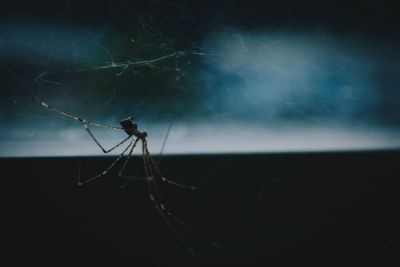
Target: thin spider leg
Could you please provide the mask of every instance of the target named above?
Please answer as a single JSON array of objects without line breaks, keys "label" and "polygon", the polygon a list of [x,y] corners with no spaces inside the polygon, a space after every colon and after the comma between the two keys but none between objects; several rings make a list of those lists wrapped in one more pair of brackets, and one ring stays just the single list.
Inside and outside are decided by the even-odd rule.
[{"label": "thin spider leg", "polygon": [[146,156],[147,156],[149,161],[156,171],[161,178],[162,181],[172,185],[189,189],[193,190],[197,189],[196,187],[192,185],[188,185],[176,182],[169,179],[166,179],[162,174],[153,158],[151,156],[146,146],[145,151],[146,149]]},{"label": "thin spider leg", "polygon": [[159,155],[160,155],[157,162],[157,165],[160,165],[161,157],[162,159],[161,155],[163,154],[167,141],[172,125],[172,122],[171,122],[168,127],[167,132],[164,138],[161,149]]},{"label": "thin spider leg", "polygon": [[117,130],[124,130],[123,128],[119,127],[111,126],[94,122],[82,119],[79,117],[63,111],[46,103],[40,99],[38,95],[24,83],[16,76],[13,72],[9,71],[14,78],[22,85],[24,89],[28,91],[34,98],[38,103],[47,108],[62,115],[82,122],[85,123],[100,127],[112,129]]},{"label": "thin spider leg", "polygon": [[155,186],[154,190],[153,187],[155,184],[153,182],[155,178],[155,177],[151,176],[150,172],[151,169],[148,162],[146,155],[145,149],[146,145],[146,141],[144,139],[142,142],[142,155],[144,163],[144,166],[149,193],[149,197],[158,213],[159,213],[166,223],[175,234],[179,240],[185,247],[194,257],[195,253],[195,252],[185,239],[183,237],[181,233],[173,224],[170,220],[165,212],[166,212],[166,210],[164,206],[159,200],[159,196],[156,196],[155,191],[158,191]]},{"label": "thin spider leg", "polygon": [[131,156],[133,152],[133,151],[137,144],[140,139],[138,138],[137,138],[134,143],[127,157],[124,162],[122,167],[119,172],[118,175],[121,176],[123,171],[126,167]]},{"label": "thin spider leg", "polygon": [[83,125],[85,129],[88,133],[90,136],[99,147],[104,153],[108,153],[110,152],[121,145],[122,144],[126,142],[127,140],[131,138],[131,136],[126,137],[126,138],[119,143],[113,147],[107,150],[106,150],[94,136],[88,127],[86,122],[84,122]]},{"label": "thin spider leg", "polygon": [[132,139],[132,140],[129,144],[123,151],[116,160],[111,163],[108,168],[99,174],[93,177],[81,182],[81,180],[79,176],[78,178],[78,184],[79,186],[84,184],[95,180],[107,174],[115,165],[124,155],[126,151],[130,148],[135,140],[136,139]]},{"label": "thin spider leg", "polygon": [[[153,171],[152,171],[149,159],[150,155],[149,155],[147,147],[147,143],[146,142],[145,148],[147,159],[148,168],[151,176],[155,178],[152,181],[154,185],[154,190],[156,194],[156,196],[159,200],[160,202],[160,206],[165,213],[174,220],[181,225],[187,229],[195,235],[201,238],[201,239],[205,237],[204,236],[194,229],[178,218],[166,208],[164,204],[162,204],[160,199],[161,199],[158,186],[157,181],[154,176]],[[219,247],[220,246],[216,243],[210,240],[209,242],[215,247]]]},{"label": "thin spider leg", "polygon": [[128,180],[125,184],[121,185],[121,188],[123,188],[131,182],[131,181],[136,180],[144,180],[147,178],[143,177],[126,176],[122,174],[124,169],[125,169],[127,165],[129,160],[131,157],[133,151],[136,146],[139,139],[136,139],[136,140],[131,149],[121,168],[118,173],[118,176],[127,180]]},{"label": "thin spider leg", "polygon": [[[173,214],[171,212],[167,211],[167,215],[174,219],[177,222],[189,230],[196,235],[201,238],[204,238],[204,235],[194,229],[178,218]],[[209,241],[212,245],[216,247],[220,247],[216,242],[209,240]]]},{"label": "thin spider leg", "polygon": [[35,98],[37,102],[38,102],[43,106],[60,114],[66,116],[84,123],[96,126],[106,128],[117,130],[123,130],[123,128],[119,127],[111,126],[90,121],[82,119],[81,118],[76,116],[60,110],[44,102],[36,95],[31,91]]},{"label": "thin spider leg", "polygon": [[88,121],[89,120],[95,116],[103,110],[107,105],[111,103],[111,102],[114,98],[115,96],[116,90],[117,89],[113,88],[113,93],[111,97],[102,105],[87,116]]}]

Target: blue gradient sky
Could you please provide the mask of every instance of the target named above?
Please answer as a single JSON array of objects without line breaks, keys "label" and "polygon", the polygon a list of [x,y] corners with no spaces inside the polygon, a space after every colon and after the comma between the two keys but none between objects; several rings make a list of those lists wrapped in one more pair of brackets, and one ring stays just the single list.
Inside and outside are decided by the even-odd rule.
[{"label": "blue gradient sky", "polygon": [[[2,91],[0,117],[3,127],[0,137],[0,156],[41,156],[98,155],[102,154],[78,122],[63,117],[40,106],[22,87],[29,86],[46,102],[68,112],[85,117],[107,103],[94,117],[95,121],[118,125],[120,120],[132,115],[136,118],[140,128],[149,132],[149,145],[151,152],[158,154],[170,122],[172,126],[164,153],[224,153],[281,152],[392,149],[400,149],[400,104],[399,52],[395,42],[365,35],[332,32],[326,29],[296,29],[284,27],[246,28],[226,23],[203,32],[201,40],[189,45],[186,39],[183,46],[179,35],[154,27],[149,19],[136,20],[137,26],[118,28],[106,24],[94,28],[73,23],[56,25],[36,20],[19,22],[11,21],[0,26],[0,55],[2,59],[2,75],[5,85]],[[95,135],[108,146],[123,138],[123,134],[104,129],[94,129]]]}]

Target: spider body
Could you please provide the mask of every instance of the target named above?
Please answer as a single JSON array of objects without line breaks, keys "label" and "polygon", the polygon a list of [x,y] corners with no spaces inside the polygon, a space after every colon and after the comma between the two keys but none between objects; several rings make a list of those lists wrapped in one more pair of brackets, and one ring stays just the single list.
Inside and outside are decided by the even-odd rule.
[{"label": "spider body", "polygon": [[141,132],[138,130],[138,126],[135,122],[133,117],[129,117],[121,121],[120,123],[126,133],[130,136],[134,135],[135,136],[139,139],[144,140],[147,136],[147,132]]}]

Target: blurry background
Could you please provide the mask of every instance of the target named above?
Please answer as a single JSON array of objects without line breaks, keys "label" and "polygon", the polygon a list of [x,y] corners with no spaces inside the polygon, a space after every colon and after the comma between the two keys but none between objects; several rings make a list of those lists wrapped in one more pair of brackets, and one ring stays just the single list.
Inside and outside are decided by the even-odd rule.
[{"label": "blurry background", "polygon": [[[94,266],[107,264],[111,266],[168,266],[175,265],[192,266],[399,266],[399,250],[400,198],[398,193],[400,168],[399,89],[399,15],[393,4],[383,1],[249,1],[104,1],[13,1],[2,3],[0,10],[0,167],[3,173],[0,183],[0,207],[3,225],[1,262],[6,266]],[[165,156],[156,159],[164,175],[179,182],[198,186],[198,190],[192,191],[163,184],[159,189],[168,208],[202,235],[198,237],[180,227],[187,242],[196,249],[197,256],[192,258],[155,209],[148,195],[146,184],[118,179],[116,167],[105,177],[85,186],[77,186],[78,172],[85,178],[102,172],[116,157],[105,157],[79,122],[48,110],[38,104],[24,87],[29,87],[46,102],[68,112],[100,122],[118,126],[120,120],[133,115],[142,130],[148,132],[149,147],[154,156],[160,151],[169,126],[172,125],[165,148]],[[125,133],[91,127],[98,139],[108,147],[122,139]],[[141,157],[133,157],[125,170],[128,175],[145,176]],[[209,246],[210,239],[220,243],[218,250]]]},{"label": "blurry background", "polygon": [[[101,155],[100,151],[84,130],[80,123],[45,109],[37,103],[23,87],[28,86],[46,102],[68,112],[96,121],[118,126],[121,120],[133,114],[141,130],[149,132],[149,146],[152,153],[159,153],[168,128],[172,124],[165,149],[165,154],[248,152],[359,150],[372,149],[395,149],[400,147],[399,105],[400,93],[398,19],[391,5],[386,2],[366,1],[348,3],[344,1],[298,2],[288,1],[260,3],[250,2],[233,4],[229,1],[216,2],[146,1],[107,1],[85,2],[69,1],[28,3],[13,1],[2,8],[0,31],[0,73],[2,82],[0,110],[0,156]],[[108,147],[122,139],[124,133],[96,127],[94,134]]]}]

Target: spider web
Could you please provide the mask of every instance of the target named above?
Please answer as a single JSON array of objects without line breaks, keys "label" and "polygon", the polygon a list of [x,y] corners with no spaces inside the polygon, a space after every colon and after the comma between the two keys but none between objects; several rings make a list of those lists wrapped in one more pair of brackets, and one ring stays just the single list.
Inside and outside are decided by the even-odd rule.
[{"label": "spider web", "polygon": [[[121,3],[111,3],[110,10],[114,15],[104,23],[81,23],[73,13],[74,7],[67,5],[55,23],[33,20],[23,26],[11,21],[1,27],[0,51],[5,60],[2,67],[13,72],[48,103],[68,112],[104,123],[118,126],[119,121],[133,115],[141,128],[149,133],[149,149],[153,154],[159,151],[169,125],[173,124],[165,150],[167,154],[294,151],[388,149],[399,148],[399,81],[395,71],[399,66],[393,58],[400,58],[394,44],[383,44],[378,40],[362,37],[352,38],[323,31],[303,30],[245,28],[212,18],[199,19],[186,8],[160,3],[151,9],[141,8],[137,11]],[[78,123],[43,109],[21,88],[21,84],[5,73],[3,79],[10,90],[3,91],[1,121],[8,128],[1,133],[1,156],[100,155],[99,151]],[[123,134],[102,129],[92,130],[107,147],[119,141]]]}]

